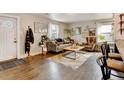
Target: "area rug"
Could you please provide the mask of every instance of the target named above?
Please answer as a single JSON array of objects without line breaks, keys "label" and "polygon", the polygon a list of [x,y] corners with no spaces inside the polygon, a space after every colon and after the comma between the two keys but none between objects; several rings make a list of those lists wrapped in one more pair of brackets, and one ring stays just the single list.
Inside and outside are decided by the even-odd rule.
[{"label": "area rug", "polygon": [[76,58],[76,60],[73,59],[67,58],[70,57],[72,58],[74,55],[73,51],[72,53],[70,53],[65,56],[62,55],[64,54],[59,54],[49,58],[52,62],[63,64],[65,66],[70,67],[75,70],[76,69],[78,68],[85,63],[88,59],[89,58],[94,55],[94,56],[99,55],[98,53],[94,53],[84,52],[80,52],[76,54],[80,57]]},{"label": "area rug", "polygon": [[11,61],[5,62],[1,62],[0,65],[0,71],[6,70],[17,66],[25,63],[23,59],[19,59],[19,60],[16,59]]}]

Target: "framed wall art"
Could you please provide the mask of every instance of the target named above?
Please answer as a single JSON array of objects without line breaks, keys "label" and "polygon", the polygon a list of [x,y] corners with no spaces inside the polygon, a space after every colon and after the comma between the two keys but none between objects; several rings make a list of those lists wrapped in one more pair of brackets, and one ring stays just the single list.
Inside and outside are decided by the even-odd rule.
[{"label": "framed wall art", "polygon": [[48,23],[35,22],[34,23],[34,31],[35,33],[39,33],[46,34],[48,31]]}]

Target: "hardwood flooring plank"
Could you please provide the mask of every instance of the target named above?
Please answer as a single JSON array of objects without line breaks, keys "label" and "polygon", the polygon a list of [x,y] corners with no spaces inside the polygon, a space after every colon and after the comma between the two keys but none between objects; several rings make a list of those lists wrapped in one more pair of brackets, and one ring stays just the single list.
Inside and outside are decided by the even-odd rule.
[{"label": "hardwood flooring plank", "polygon": [[32,61],[30,62],[26,62],[23,64],[18,66],[4,71],[0,71],[0,79],[2,80],[6,79],[4,80],[92,80],[92,79],[94,80],[101,79],[102,75],[101,77],[101,72],[99,67],[96,62],[96,59],[93,57],[92,57],[86,62],[77,69],[75,70],[69,67],[67,67],[61,64],[55,63],[47,59],[48,58],[53,56],[56,54],[48,54],[45,56],[39,55],[32,57]]}]

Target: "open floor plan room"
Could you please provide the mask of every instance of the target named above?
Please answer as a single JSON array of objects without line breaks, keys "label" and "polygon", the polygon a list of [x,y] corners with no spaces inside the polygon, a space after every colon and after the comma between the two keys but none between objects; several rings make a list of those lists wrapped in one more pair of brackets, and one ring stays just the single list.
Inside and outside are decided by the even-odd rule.
[{"label": "open floor plan room", "polygon": [[124,46],[124,35],[123,31],[124,27],[123,23],[124,23],[124,13],[8,13],[2,14],[1,12],[0,17],[0,80],[119,80],[123,80],[124,76]]}]

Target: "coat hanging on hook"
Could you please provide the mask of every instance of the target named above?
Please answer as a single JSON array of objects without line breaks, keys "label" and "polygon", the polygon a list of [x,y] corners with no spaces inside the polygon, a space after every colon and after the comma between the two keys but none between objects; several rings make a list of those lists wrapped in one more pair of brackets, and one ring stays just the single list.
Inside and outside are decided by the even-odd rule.
[{"label": "coat hanging on hook", "polygon": [[32,43],[33,45],[34,41],[34,37],[32,29],[31,30],[30,26],[28,26],[28,30],[26,32],[25,45],[25,53],[31,54],[30,53],[30,43]]}]

